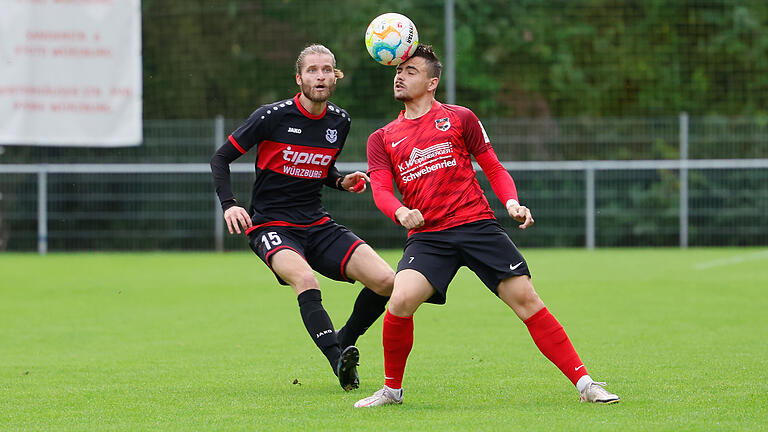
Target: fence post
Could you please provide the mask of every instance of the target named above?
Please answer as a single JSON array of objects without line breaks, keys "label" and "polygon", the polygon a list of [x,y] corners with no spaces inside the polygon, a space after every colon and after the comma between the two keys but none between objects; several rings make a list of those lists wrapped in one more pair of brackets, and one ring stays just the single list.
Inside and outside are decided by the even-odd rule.
[{"label": "fence post", "polygon": [[[215,250],[218,252],[224,252],[224,226],[223,211],[217,196],[214,192],[214,230]],[[225,139],[224,134],[224,119],[222,115],[216,115],[214,122],[214,135],[213,142],[214,151],[223,144]]]},{"label": "fence post", "polygon": [[681,248],[688,248],[689,199],[688,165],[689,155],[689,118],[687,112],[681,112],[679,116],[679,128],[680,164],[679,187],[680,191],[679,200],[679,242]]},{"label": "fence post", "polygon": [[586,225],[585,230],[586,244],[586,248],[591,250],[595,248],[595,238],[596,234],[595,223],[595,169],[594,164],[590,161],[586,161],[585,174],[585,215]]},{"label": "fence post", "polygon": [[454,0],[446,0],[444,7],[445,47],[446,51],[445,56],[445,69],[444,73],[446,94],[446,103],[451,104],[456,104],[456,79],[455,64],[456,66],[455,32]]},{"label": "fence post", "polygon": [[45,166],[41,165],[40,164],[38,174],[38,253],[42,255],[47,254],[48,246],[47,206],[47,171]]}]

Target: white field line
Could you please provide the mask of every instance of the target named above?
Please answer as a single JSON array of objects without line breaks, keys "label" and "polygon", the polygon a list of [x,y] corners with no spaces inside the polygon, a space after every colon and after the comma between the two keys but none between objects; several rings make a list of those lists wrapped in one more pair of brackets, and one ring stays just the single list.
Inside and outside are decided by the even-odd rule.
[{"label": "white field line", "polygon": [[740,255],[697,263],[694,267],[697,270],[703,270],[712,268],[725,266],[733,264],[737,264],[749,261],[754,261],[768,259],[768,250],[765,250],[752,253]]}]

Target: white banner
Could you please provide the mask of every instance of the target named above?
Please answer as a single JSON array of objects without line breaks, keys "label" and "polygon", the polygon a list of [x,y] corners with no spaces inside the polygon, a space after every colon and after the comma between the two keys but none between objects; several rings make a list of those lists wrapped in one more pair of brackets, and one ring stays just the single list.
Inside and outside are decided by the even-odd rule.
[{"label": "white banner", "polygon": [[142,137],[141,0],[0,0],[0,144],[12,145],[89,146],[126,146],[141,144]]}]

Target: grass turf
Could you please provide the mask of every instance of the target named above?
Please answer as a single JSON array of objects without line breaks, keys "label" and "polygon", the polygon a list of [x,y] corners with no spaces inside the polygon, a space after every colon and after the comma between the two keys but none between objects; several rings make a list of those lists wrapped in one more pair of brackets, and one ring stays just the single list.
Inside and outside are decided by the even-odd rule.
[{"label": "grass turf", "polygon": [[[352,403],[380,388],[383,378],[380,319],[359,342],[361,389],[344,393],[325,359],[308,338],[290,288],[278,286],[270,272],[250,253],[204,254],[102,254],[0,255],[0,430],[350,430],[765,430],[768,419],[768,320],[765,290],[768,285],[768,251],[757,249],[626,249],[618,250],[524,250],[533,272],[536,289],[566,330],[594,379],[609,381],[608,389],[622,396],[621,404],[608,406],[580,404],[575,389],[536,349],[523,324],[466,269],[461,270],[448,292],[447,306],[423,305],[415,317],[415,344],[405,373],[405,404],[364,410],[354,409]],[[343,324],[360,287],[320,278],[325,305],[338,328]],[[400,256],[394,251],[382,254],[393,265]]]}]

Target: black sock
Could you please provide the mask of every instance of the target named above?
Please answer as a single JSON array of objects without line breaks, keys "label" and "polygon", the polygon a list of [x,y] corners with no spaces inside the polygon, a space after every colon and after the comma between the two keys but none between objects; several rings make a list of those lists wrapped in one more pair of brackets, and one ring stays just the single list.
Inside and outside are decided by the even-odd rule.
[{"label": "black sock", "polygon": [[335,374],[336,372],[336,367],[341,351],[330,317],[324,309],[321,302],[321,294],[319,290],[315,289],[311,289],[303,292],[297,297],[302,318],[305,326],[309,334],[314,342],[327,358]]},{"label": "black sock", "polygon": [[351,314],[347,322],[343,328],[339,330],[338,340],[341,347],[345,348],[356,343],[358,338],[384,313],[389,297],[379,295],[365,286],[360,292],[356,300]]}]

